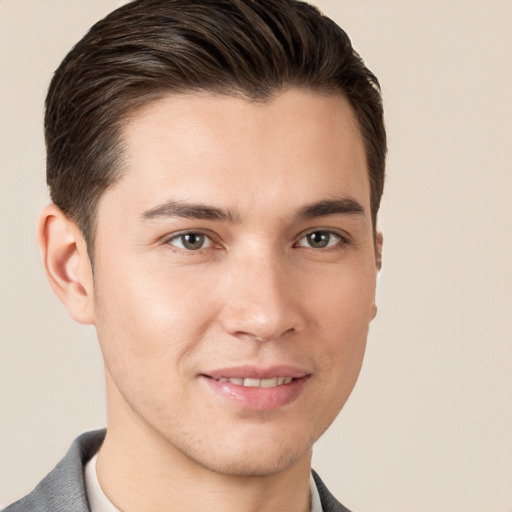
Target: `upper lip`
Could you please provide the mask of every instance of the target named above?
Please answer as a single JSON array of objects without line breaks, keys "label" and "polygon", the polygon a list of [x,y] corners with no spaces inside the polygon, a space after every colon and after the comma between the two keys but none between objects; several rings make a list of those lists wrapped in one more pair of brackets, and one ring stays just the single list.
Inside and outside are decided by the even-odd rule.
[{"label": "upper lip", "polygon": [[223,378],[238,378],[267,379],[278,377],[291,377],[295,379],[305,377],[311,373],[303,368],[291,365],[277,365],[265,368],[247,365],[249,366],[241,366],[224,368],[205,372],[202,374],[217,380]]}]

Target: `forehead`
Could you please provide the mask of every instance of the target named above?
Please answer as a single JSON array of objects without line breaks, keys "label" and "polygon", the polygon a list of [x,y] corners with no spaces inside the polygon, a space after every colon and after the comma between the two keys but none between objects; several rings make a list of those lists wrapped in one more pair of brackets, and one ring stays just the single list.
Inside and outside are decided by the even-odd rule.
[{"label": "forehead", "polygon": [[156,100],[136,112],[125,126],[122,134],[125,166],[121,177],[111,191],[131,196],[131,203],[146,210],[150,203],[167,200],[170,194],[180,200],[230,202],[229,207],[237,210],[250,200],[266,198],[270,207],[272,203],[321,199],[330,193],[354,196],[365,205],[369,203],[369,188],[364,148],[357,119],[348,101],[341,95],[326,95],[291,89],[265,101],[258,102],[236,97],[207,93],[169,96]]}]

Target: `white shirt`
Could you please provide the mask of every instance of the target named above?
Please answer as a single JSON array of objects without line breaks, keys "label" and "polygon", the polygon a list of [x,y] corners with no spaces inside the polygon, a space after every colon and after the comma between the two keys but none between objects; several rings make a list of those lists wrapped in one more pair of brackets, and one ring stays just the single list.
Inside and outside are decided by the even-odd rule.
[{"label": "white shirt", "polygon": [[[97,454],[95,454],[93,458],[86,464],[85,471],[85,482],[86,492],[90,507],[92,512],[121,512],[107,497],[104,493],[98,481],[96,469]],[[317,487],[311,474],[309,483],[311,500],[311,507],[310,512],[323,512]]]}]

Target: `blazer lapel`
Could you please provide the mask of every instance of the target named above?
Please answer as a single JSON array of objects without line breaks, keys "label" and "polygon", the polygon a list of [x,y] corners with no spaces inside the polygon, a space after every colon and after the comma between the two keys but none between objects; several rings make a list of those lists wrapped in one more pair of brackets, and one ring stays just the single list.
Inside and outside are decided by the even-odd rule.
[{"label": "blazer lapel", "polygon": [[105,430],[84,433],[73,442],[66,455],[57,465],[39,484],[30,494],[6,508],[3,512],[90,512],[86,494],[84,479],[84,467],[86,463],[98,450],[105,436]]},{"label": "blazer lapel", "polygon": [[313,476],[318,489],[322,506],[323,512],[350,512],[350,510],[343,506],[328,490],[316,472],[312,471]]}]

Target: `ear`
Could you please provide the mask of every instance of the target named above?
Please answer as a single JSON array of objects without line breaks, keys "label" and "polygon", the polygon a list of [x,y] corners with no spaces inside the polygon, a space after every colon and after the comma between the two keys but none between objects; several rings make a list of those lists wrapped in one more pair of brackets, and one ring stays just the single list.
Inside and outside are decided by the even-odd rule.
[{"label": "ear", "polygon": [[376,232],[375,237],[375,259],[377,270],[380,271],[382,266],[382,261],[383,239],[383,234],[380,232]]},{"label": "ear", "polygon": [[[382,266],[382,258],[383,240],[383,236],[381,232],[376,232],[375,237],[374,243],[375,247],[375,262],[377,271],[380,271]],[[376,317],[377,313],[377,307],[374,301],[372,308],[372,321]]]},{"label": "ear", "polygon": [[94,295],[92,267],[88,256],[86,243],[77,225],[72,221],[53,203],[44,208],[40,215],[38,225],[38,240],[47,277],[53,290],[65,306],[74,320],[84,324],[94,324]]}]

